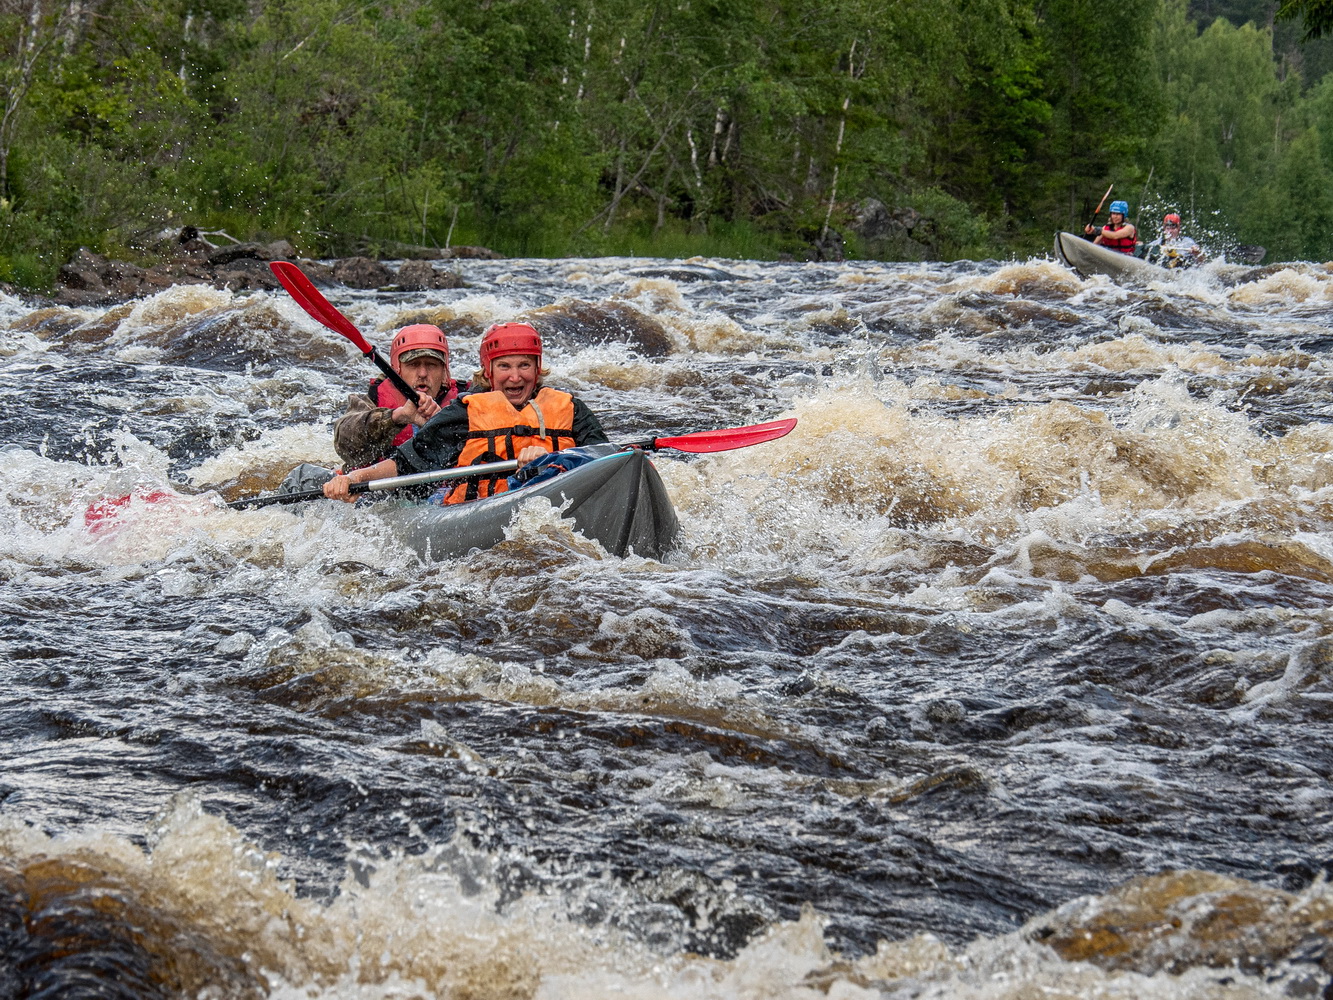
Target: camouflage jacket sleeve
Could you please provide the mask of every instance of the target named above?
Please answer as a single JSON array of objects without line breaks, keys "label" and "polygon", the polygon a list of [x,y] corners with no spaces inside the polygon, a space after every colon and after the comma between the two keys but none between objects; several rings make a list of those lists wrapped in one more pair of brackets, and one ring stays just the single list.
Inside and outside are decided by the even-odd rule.
[{"label": "camouflage jacket sleeve", "polygon": [[336,421],[334,429],[334,447],[348,470],[376,463],[390,454],[394,448],[393,440],[402,428],[393,422],[390,409],[376,406],[364,395],[349,395],[346,413]]}]

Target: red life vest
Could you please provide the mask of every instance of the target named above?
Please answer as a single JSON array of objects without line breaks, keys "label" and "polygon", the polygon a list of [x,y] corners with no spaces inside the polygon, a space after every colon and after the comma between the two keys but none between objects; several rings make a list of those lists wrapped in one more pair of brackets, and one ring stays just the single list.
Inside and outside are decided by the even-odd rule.
[{"label": "red life vest", "polygon": [[[501,391],[474,393],[461,398],[468,409],[469,432],[456,467],[516,459],[521,450],[530,445],[540,445],[554,452],[575,445],[573,430],[574,408],[572,395],[561,391],[544,387],[518,412]],[[445,499],[446,504],[459,503],[492,495],[508,490],[507,473],[491,477],[480,477],[461,482]]]},{"label": "red life vest", "polygon": [[[395,410],[405,403],[405,398],[388,379],[372,379],[370,386],[369,397],[377,406]],[[460,387],[456,381],[450,380],[436,397],[436,401],[442,408],[459,395]],[[412,437],[418,426],[414,423],[409,423],[400,430],[393,440],[393,445],[397,447]]]},{"label": "red life vest", "polygon": [[1110,237],[1109,233],[1113,227],[1108,224],[1103,227],[1101,238],[1101,245],[1122,253],[1133,254],[1137,245],[1137,235],[1117,238]]}]

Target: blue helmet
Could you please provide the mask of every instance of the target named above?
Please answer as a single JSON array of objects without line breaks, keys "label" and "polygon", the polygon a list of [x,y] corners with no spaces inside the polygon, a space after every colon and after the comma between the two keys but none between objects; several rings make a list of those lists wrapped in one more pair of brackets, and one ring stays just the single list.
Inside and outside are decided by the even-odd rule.
[{"label": "blue helmet", "polygon": [[1118,213],[1124,215],[1128,215],[1128,205],[1127,201],[1121,200],[1116,200],[1111,203],[1109,210],[1110,213]]}]

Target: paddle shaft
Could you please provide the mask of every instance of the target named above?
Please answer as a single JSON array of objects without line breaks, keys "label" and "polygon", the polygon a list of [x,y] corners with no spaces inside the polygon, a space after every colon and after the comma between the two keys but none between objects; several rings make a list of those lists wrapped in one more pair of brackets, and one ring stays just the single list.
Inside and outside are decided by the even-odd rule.
[{"label": "paddle shaft", "polygon": [[331,304],[295,264],[285,261],[270,262],[270,269],[296,302],[313,318],[329,329],[347,338],[370,360],[380,369],[407,401],[416,403],[420,395],[392,366],[391,362],[382,355],[375,346],[369,343],[351,321]]},{"label": "paddle shaft", "polygon": [[[671,437],[655,437],[623,445],[622,449],[656,450],[664,448],[689,452],[706,453],[743,448],[785,436],[796,426],[797,418],[787,419],[737,428],[725,428]],[[349,494],[359,495],[369,491],[382,491],[441,481],[488,475],[515,470],[519,466],[515,460],[442,470],[434,470],[349,485]],[[325,498],[322,488],[232,501],[226,506],[236,509],[273,505],[284,505]]]},{"label": "paddle shaft", "polygon": [[1113,184],[1109,186],[1095,210],[1091,219],[1089,225],[1095,225],[1096,220],[1112,190]]},{"label": "paddle shaft", "polygon": [[[488,475],[516,470],[520,464],[516,461],[504,461],[444,470],[434,470],[349,485],[349,494],[358,495],[371,491],[385,491],[448,480]],[[227,506],[233,509],[242,509],[272,505],[285,505],[325,498],[321,488],[284,494],[255,497],[229,502]]]},{"label": "paddle shaft", "polygon": [[417,404],[421,394],[406,381],[392,366],[391,362],[383,356],[381,352],[372,345],[369,351],[364,353],[386,376],[394,386],[404,397],[405,401]]}]

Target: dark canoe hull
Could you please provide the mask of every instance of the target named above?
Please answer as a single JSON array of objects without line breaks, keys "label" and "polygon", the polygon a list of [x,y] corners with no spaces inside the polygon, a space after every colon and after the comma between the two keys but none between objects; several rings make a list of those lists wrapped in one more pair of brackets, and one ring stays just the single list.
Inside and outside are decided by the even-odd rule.
[{"label": "dark canoe hull", "polygon": [[676,514],[659,476],[646,454],[632,449],[602,457],[533,486],[465,504],[439,506],[426,504],[400,505],[381,511],[394,528],[423,558],[446,558],[500,543],[519,505],[534,498],[544,498],[557,508],[566,505],[561,516],[571,520],[581,534],[600,543],[610,553],[618,557],[632,553],[651,558],[662,558],[675,544],[680,530]]},{"label": "dark canoe hull", "polygon": [[1180,272],[1163,268],[1136,257],[1099,246],[1080,236],[1065,232],[1056,232],[1055,237],[1055,254],[1081,276],[1086,278],[1096,274],[1106,275],[1115,280],[1153,281],[1176,276]]}]

